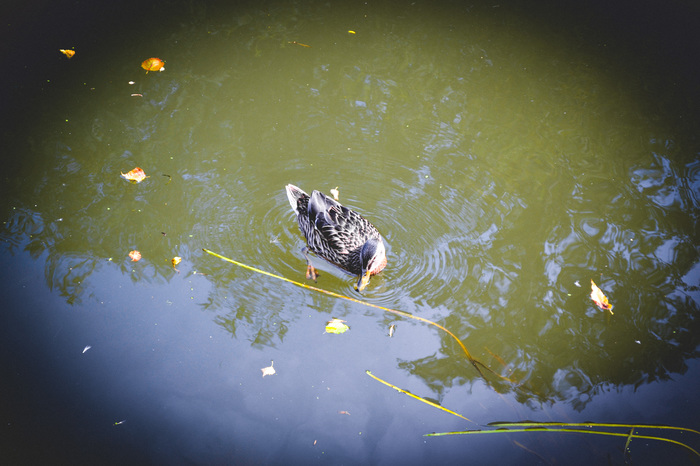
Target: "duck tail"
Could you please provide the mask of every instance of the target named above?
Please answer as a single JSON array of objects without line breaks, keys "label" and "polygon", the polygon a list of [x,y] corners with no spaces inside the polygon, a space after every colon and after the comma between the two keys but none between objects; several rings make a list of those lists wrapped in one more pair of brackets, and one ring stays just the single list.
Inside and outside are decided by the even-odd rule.
[{"label": "duck tail", "polygon": [[290,204],[297,216],[299,215],[298,206],[298,200],[303,197],[308,197],[308,194],[296,186],[291,184],[286,184],[286,193]]}]

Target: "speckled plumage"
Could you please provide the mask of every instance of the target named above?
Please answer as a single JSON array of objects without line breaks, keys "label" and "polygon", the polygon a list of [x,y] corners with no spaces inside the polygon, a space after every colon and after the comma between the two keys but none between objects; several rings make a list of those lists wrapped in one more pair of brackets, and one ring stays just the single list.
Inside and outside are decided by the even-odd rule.
[{"label": "speckled plumage", "polygon": [[385,248],[382,237],[376,228],[365,218],[315,189],[310,196],[292,184],[285,186],[290,204],[297,215],[298,224],[307,241],[310,250],[330,262],[355,275],[361,275],[366,272],[375,274],[382,270],[386,264]]}]

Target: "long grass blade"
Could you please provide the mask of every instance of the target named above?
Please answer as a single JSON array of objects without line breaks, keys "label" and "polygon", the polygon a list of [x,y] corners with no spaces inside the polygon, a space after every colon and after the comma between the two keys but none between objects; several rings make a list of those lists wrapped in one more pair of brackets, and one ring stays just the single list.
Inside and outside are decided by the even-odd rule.
[{"label": "long grass blade", "polygon": [[634,435],[634,428],[630,428],[625,445],[623,450],[626,460],[629,461],[630,459],[630,453],[629,446]]},{"label": "long grass blade", "polygon": [[700,435],[700,434],[697,430],[680,427],[664,425],[638,424],[601,423],[572,423],[550,422],[523,421],[521,422],[492,422],[486,425],[493,427],[559,427],[603,427],[643,429],[662,429],[684,431]]},{"label": "long grass blade", "polygon": [[[575,433],[629,438],[629,433],[608,432],[604,432],[592,430],[559,428],[555,429],[551,429],[544,427],[529,427],[521,429],[512,429],[502,428],[491,430],[475,430],[461,431],[445,432],[425,434],[424,436],[437,436],[460,435],[487,434],[494,434],[532,432],[565,433]],[[684,443],[671,439],[660,437],[641,435],[636,434],[633,438],[640,439],[653,440],[671,443],[686,448],[694,454],[700,457],[700,453]]]},{"label": "long grass blade", "polygon": [[498,377],[511,383],[515,382],[494,372],[482,363],[473,357],[459,338],[446,328],[439,324],[424,318],[410,314],[406,312],[392,309],[363,301],[330,291],[295,281],[239,262],[214,252],[203,247],[203,251],[213,256],[248,270],[258,273],[310,290],[325,294],[333,297],[350,301],[370,307],[378,309],[404,317],[420,321],[435,326],[446,333],[455,340],[463,351],[467,358],[483,378],[484,376],[479,366],[483,367]]},{"label": "long grass blade", "polygon": [[435,403],[402,389],[372,374],[368,369],[366,372],[369,376],[378,381],[396,390],[413,398],[423,402],[431,406],[439,409],[461,418],[476,424],[474,421],[472,421],[464,416],[457,413]]}]

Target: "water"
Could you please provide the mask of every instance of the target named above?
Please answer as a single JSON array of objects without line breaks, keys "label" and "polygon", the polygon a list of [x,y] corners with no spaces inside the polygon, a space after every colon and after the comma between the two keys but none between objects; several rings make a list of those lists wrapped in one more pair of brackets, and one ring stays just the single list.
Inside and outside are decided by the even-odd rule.
[{"label": "water", "polygon": [[[697,221],[700,198],[696,103],[689,15],[682,5],[659,12],[655,5],[524,8],[520,4],[275,2],[231,5],[182,2],[132,10],[126,3],[92,9],[75,18],[68,12],[16,10],[11,31],[28,61],[6,49],[11,72],[6,78],[5,171],[2,196],[3,318],[3,456],[16,463],[46,459],[218,463],[457,463],[624,462],[624,439],[563,434],[423,438],[426,433],[480,428],[399,393],[365,375],[365,370],[479,423],[523,420],[668,424],[696,429],[699,278]],[[360,296],[353,289],[354,279],[324,265],[316,286],[438,322],[459,337],[474,357],[514,384],[474,369],[454,340],[436,328],[354,303],[333,298],[231,265],[201,251],[206,248],[291,280],[304,281],[303,241],[283,189],[288,182],[307,190],[339,188],[341,202],[373,221],[388,242],[388,266]],[[637,439],[629,447],[634,462],[688,462],[687,452],[674,445]],[[600,311],[589,298],[592,278],[612,301],[614,315]],[[345,319],[352,329],[344,335],[323,334],[330,317]],[[166,61],[165,71],[145,73],[138,65],[153,55]],[[133,185],[119,176],[139,165],[150,178]],[[101,28],[90,18],[113,16],[120,29]],[[263,378],[260,370],[272,361],[278,374]],[[56,49],[73,47],[77,55],[68,61]],[[697,437],[672,436],[698,449]],[[144,255],[136,264],[126,256],[134,248]]]}]

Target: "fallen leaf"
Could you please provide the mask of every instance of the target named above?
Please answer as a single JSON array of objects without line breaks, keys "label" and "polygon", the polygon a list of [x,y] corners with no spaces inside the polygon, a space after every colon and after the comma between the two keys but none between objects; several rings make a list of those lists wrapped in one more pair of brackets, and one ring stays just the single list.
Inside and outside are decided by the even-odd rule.
[{"label": "fallen leaf", "polygon": [[342,414],[350,416],[350,413],[347,411],[338,411],[338,414]]},{"label": "fallen leaf", "polygon": [[174,267],[176,266],[181,262],[182,258],[177,256],[175,257],[173,257],[171,261]]},{"label": "fallen leaf", "polygon": [[75,55],[76,52],[74,50],[60,49],[60,52],[64,54],[66,57],[70,59],[71,58]]},{"label": "fallen leaf", "polygon": [[338,318],[333,318],[332,320],[327,322],[325,329],[325,333],[341,334],[349,330],[349,326],[346,325],[344,320],[336,319]]},{"label": "fallen leaf", "polygon": [[591,287],[592,291],[590,297],[601,310],[608,310],[613,315],[612,309],[613,305],[609,303],[608,299],[603,293],[597,285],[591,279]]},{"label": "fallen leaf", "polygon": [[164,61],[156,57],[152,57],[142,62],[141,67],[146,70],[146,75],[150,71],[159,71],[161,72],[165,70],[164,65]]},{"label": "fallen leaf", "polygon": [[129,96],[136,97],[143,97],[143,95],[139,93],[134,93]]},{"label": "fallen leaf", "polygon": [[121,176],[128,180],[133,182],[138,183],[142,181],[148,177],[142,169],[137,167],[126,173],[121,173]]},{"label": "fallen leaf", "polygon": [[89,345],[87,345],[82,352],[83,354],[89,350],[90,348],[91,350],[91,346]]},{"label": "fallen leaf", "polygon": [[396,325],[397,324],[393,324],[389,327],[389,331],[388,335],[390,338],[393,337],[394,331],[395,333]]},{"label": "fallen leaf", "polygon": [[357,33],[353,30],[348,30],[348,33],[351,34],[355,34]]},{"label": "fallen leaf", "polygon": [[334,199],[337,201],[339,200],[339,193],[337,185],[336,188],[330,190],[331,194],[332,194]]},{"label": "fallen leaf", "polygon": [[141,253],[137,250],[132,250],[128,254],[131,259],[131,260],[135,262],[140,260],[142,256],[141,257]]},{"label": "fallen leaf", "polygon": [[262,377],[264,377],[267,375],[274,375],[276,372],[273,366],[274,361],[271,361],[271,365],[267,367],[261,369],[262,373]]}]

